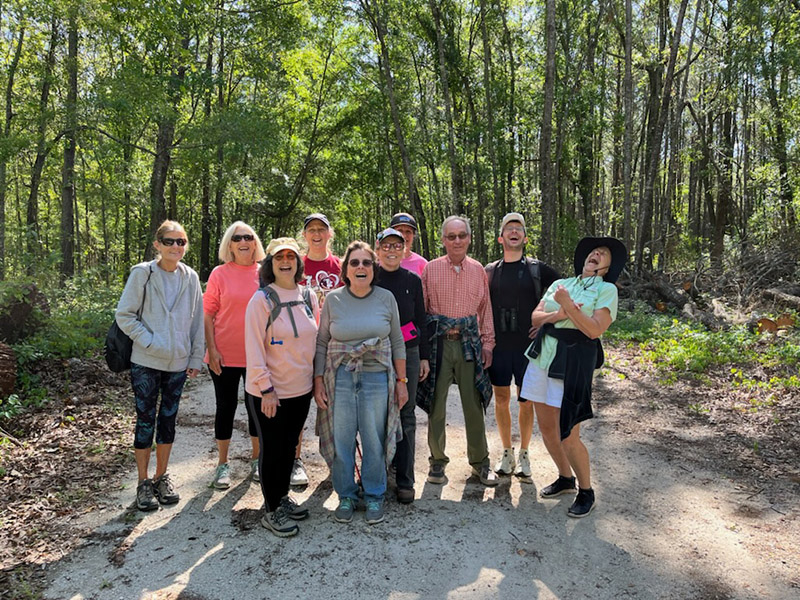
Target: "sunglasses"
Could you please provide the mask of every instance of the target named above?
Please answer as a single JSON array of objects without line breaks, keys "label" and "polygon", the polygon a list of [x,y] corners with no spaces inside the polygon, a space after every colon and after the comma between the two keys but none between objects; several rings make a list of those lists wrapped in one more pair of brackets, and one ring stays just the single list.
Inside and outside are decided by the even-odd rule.
[{"label": "sunglasses", "polygon": [[162,245],[167,246],[172,246],[176,244],[180,247],[187,246],[188,240],[184,238],[172,239],[174,238],[160,238],[159,241]]},{"label": "sunglasses", "polygon": [[465,232],[460,232],[462,233],[454,234],[449,234],[444,236],[445,239],[451,242],[457,240],[455,239],[462,240],[463,240],[469,237],[469,234]]},{"label": "sunglasses", "polygon": [[349,266],[355,268],[362,264],[365,268],[369,268],[373,266],[373,259],[364,259],[360,260],[355,258],[351,258],[348,262]]},{"label": "sunglasses", "polygon": [[250,242],[254,241],[255,237],[253,235],[249,234],[235,234],[230,238],[234,242],[239,242],[243,240],[245,241]]},{"label": "sunglasses", "polygon": [[380,244],[380,248],[385,251],[396,250],[402,250],[404,247],[404,243],[400,242],[388,243],[389,242]]}]

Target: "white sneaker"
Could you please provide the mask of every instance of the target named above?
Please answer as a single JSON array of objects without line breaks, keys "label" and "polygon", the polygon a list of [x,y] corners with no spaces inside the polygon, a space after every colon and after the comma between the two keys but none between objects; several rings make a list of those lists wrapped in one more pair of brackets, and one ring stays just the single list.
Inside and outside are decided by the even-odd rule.
[{"label": "white sneaker", "polygon": [[513,475],[516,464],[513,447],[504,449],[502,459],[495,465],[495,472],[502,475]]},{"label": "white sneaker", "polygon": [[291,474],[290,483],[291,486],[303,486],[308,485],[309,479],[303,464],[302,459],[296,457]]},{"label": "white sneaker", "polygon": [[519,452],[518,465],[515,474],[519,477],[528,479],[532,477],[532,472],[530,462],[528,449],[521,449]]},{"label": "white sneaker", "polygon": [[212,483],[212,486],[217,489],[228,489],[231,484],[229,463],[224,463],[217,466],[214,479]]}]

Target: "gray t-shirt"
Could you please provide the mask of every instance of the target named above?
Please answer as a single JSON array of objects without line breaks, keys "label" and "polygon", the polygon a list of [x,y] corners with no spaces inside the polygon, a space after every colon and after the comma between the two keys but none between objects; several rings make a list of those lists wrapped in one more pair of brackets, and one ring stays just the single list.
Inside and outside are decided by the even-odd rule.
[{"label": "gray t-shirt", "polygon": [[[376,287],[363,299],[352,294],[347,286],[328,292],[321,312],[315,359],[315,375],[322,375],[324,371],[328,344],[331,339],[350,344],[356,344],[375,337],[389,338],[392,348],[392,358],[405,360],[406,356],[397,305],[392,293],[385,289]],[[385,369],[374,360],[364,359],[363,369],[367,371],[381,371]]]},{"label": "gray t-shirt", "polygon": [[167,271],[157,265],[163,282],[163,289],[167,310],[172,312],[179,293],[181,284],[181,279],[179,271],[177,269],[173,271]]}]

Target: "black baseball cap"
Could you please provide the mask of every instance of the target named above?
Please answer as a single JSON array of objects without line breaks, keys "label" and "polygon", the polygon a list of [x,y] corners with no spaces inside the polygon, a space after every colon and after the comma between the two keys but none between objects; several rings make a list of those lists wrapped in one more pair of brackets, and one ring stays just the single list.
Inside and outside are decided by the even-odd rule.
[{"label": "black baseball cap", "polygon": [[319,220],[322,222],[330,229],[330,223],[327,217],[322,213],[313,213],[304,218],[304,231],[310,222],[314,220]]},{"label": "black baseball cap", "polygon": [[411,215],[402,211],[401,213],[396,213],[392,218],[389,225],[390,228],[394,228],[398,225],[407,225],[414,229],[414,231],[417,231],[417,224],[415,218]]}]

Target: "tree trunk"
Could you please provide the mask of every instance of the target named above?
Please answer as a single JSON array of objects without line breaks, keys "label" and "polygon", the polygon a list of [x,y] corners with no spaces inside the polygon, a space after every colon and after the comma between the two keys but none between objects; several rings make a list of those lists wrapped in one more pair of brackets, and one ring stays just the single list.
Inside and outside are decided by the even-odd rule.
[{"label": "tree trunk", "polygon": [[541,208],[542,230],[540,244],[539,257],[546,262],[553,262],[555,253],[555,227],[557,215],[556,189],[552,158],[553,107],[555,94],[555,60],[556,40],[555,17],[555,0],[546,0],[545,23],[546,56],[545,65],[544,100],[539,151],[540,166],[540,189],[541,195],[540,204]]},{"label": "tree trunk", "polygon": [[[494,212],[498,224],[506,210],[505,201],[500,196],[498,182],[498,167],[495,149],[495,134],[494,111],[492,94],[493,90],[492,75],[492,60],[490,43],[486,21],[487,15],[486,0],[481,0],[480,4],[481,24],[481,31],[483,50],[483,82],[485,94],[486,145],[489,156],[492,175],[492,204],[495,208]],[[476,159],[476,167],[478,162]]]},{"label": "tree trunk", "polygon": [[74,242],[73,209],[76,198],[74,177],[75,170],[77,111],[78,39],[77,8],[76,4],[71,4],[68,13],[68,56],[66,62],[68,85],[66,104],[66,129],[62,176],[61,221],[60,233],[61,241],[61,265],[60,273],[62,283],[74,274]]},{"label": "tree trunk", "polygon": [[632,215],[633,157],[633,112],[634,104],[632,70],[632,0],[625,0],[625,48],[623,92],[624,106],[623,162],[623,221],[622,236],[628,248],[632,248],[633,235],[632,226]]},{"label": "tree trunk", "polygon": [[[207,281],[212,269],[210,257],[211,239],[210,241],[212,223],[210,209],[211,194],[210,187],[210,160],[204,155],[201,179],[201,240],[199,278],[203,281]],[[205,73],[208,81],[212,81],[213,42],[214,36],[209,34],[205,68]],[[204,92],[204,115],[206,122],[210,122],[212,103],[212,89],[210,85]]]},{"label": "tree trunk", "polygon": [[[23,24],[20,29],[19,36],[14,54],[8,69],[5,93],[5,117],[3,129],[3,141],[8,140],[11,132],[11,124],[13,117],[13,95],[14,81],[20,58],[25,34],[25,28]],[[5,246],[6,218],[5,219],[7,176],[7,166],[8,158],[4,155],[0,162],[0,281],[4,280],[6,275]]]},{"label": "tree trunk", "polygon": [[49,150],[46,140],[48,117],[47,110],[52,79],[52,73],[55,62],[55,51],[58,41],[58,21],[54,13],[51,23],[51,32],[48,50],[45,60],[39,105],[36,142],[36,155],[31,175],[30,188],[27,204],[26,220],[27,230],[27,248],[30,261],[27,268],[29,274],[33,274],[35,259],[41,254],[39,244],[38,209],[38,193],[45,161]]}]

